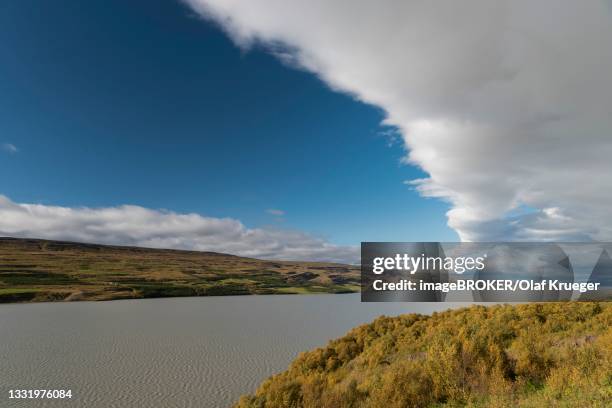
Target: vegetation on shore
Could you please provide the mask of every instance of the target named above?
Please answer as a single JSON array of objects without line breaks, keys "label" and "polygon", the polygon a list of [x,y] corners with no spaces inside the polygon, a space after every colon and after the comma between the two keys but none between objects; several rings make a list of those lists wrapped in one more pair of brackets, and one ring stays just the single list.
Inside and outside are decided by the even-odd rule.
[{"label": "vegetation on shore", "polygon": [[340,293],[355,292],[359,290],[359,268],[352,266],[332,263],[267,261],[211,252],[184,251],[100,245],[30,239],[0,238],[0,302],[15,302],[95,300],[180,296],[321,293]]},{"label": "vegetation on shore", "polygon": [[612,305],[605,303],[562,303],[480,306],[448,311],[427,316],[415,314],[379,318],[372,323],[355,328],[343,337],[332,341],[325,347],[301,354],[286,371],[265,381],[253,395],[242,397],[235,407],[335,407],[517,407],[612,407]]}]

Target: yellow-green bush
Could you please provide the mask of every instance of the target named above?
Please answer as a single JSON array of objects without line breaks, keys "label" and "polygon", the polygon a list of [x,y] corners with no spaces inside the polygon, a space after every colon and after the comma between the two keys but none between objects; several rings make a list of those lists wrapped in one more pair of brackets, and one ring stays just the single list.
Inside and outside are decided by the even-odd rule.
[{"label": "yellow-green bush", "polygon": [[413,314],[390,318],[380,317],[370,324],[355,328],[344,337],[332,341],[325,347],[301,354],[286,371],[269,379],[252,395],[242,397],[236,406],[240,408],[313,407],[461,407],[536,407],[555,406],[612,407],[612,305],[604,303],[571,303],[477,306],[424,316]]}]

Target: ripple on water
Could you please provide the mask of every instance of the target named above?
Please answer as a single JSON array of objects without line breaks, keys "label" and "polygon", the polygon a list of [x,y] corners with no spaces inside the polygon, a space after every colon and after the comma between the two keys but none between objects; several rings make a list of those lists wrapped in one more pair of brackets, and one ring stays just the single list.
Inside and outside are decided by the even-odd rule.
[{"label": "ripple on water", "polygon": [[[329,340],[342,335],[351,328],[383,314],[390,315],[412,312],[427,313],[452,307],[448,304],[360,303],[359,295],[277,295],[225,297],[156,299],[96,302],[0,305],[0,328],[2,335],[0,346],[0,389],[5,396],[8,389],[56,388],[73,389],[73,406],[102,407],[227,407],[244,393],[251,392],[267,377],[286,368],[299,352],[323,345]],[[4,400],[0,405],[10,407],[66,407],[65,402],[44,400],[32,401]]]}]

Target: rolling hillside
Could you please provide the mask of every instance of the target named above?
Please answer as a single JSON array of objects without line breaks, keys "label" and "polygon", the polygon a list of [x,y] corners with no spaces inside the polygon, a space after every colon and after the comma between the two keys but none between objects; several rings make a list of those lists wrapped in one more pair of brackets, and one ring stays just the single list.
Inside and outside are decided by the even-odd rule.
[{"label": "rolling hillside", "polygon": [[313,293],[342,293],[358,291],[359,285],[359,267],[331,263],[268,261],[242,257],[219,253],[112,246],[32,239],[0,238],[0,302],[103,300],[152,297]]},{"label": "rolling hillside", "polygon": [[537,304],[479,306],[437,313],[430,316],[412,314],[395,317],[380,317],[373,322],[353,329],[344,337],[331,341],[327,346],[300,354],[287,370],[266,380],[255,393],[241,398],[235,408],[292,408],[339,407],[347,408],[470,407],[602,407],[612,407],[612,303],[568,302]]}]

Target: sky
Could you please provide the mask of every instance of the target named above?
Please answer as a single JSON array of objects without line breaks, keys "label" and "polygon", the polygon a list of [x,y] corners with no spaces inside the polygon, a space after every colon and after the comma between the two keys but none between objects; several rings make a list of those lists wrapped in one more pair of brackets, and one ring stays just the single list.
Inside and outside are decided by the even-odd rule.
[{"label": "sky", "polygon": [[9,0],[0,7],[0,234],[216,251],[271,258],[357,262],[359,241],[583,241],[612,239],[612,191],[608,175],[612,170],[612,16],[607,1],[541,1],[353,1],[349,13],[343,1],[252,0],[62,1],[61,6],[43,1]]},{"label": "sky", "polygon": [[[384,117],[382,110],[331,89],[315,75],[287,65],[263,48],[239,49],[216,23],[202,20],[189,6],[178,1],[62,1],[62,7],[43,1],[4,1],[0,18],[0,192],[5,201],[0,229],[3,235],[23,236],[204,249],[272,257],[311,257],[308,249],[302,254],[274,247],[264,250],[249,240],[234,248],[235,240],[212,236],[204,242],[197,235],[211,235],[206,231],[165,230],[163,225],[149,236],[133,238],[136,232],[119,233],[90,225],[103,217],[102,212],[124,204],[150,210],[240,221],[247,234],[250,229],[271,230],[272,240],[292,240],[277,230],[283,230],[289,236],[304,234],[327,245],[354,246],[365,240],[456,240],[456,234],[446,226],[446,203],[421,199],[416,191],[403,181],[425,176],[418,168],[401,163],[405,150],[394,128],[380,124]],[[44,211],[99,210],[92,221],[60,220],[59,212],[48,213],[49,222],[15,205],[36,204]],[[328,252],[339,250],[334,247],[313,258],[334,259]],[[142,230],[142,224],[125,227]]]}]

